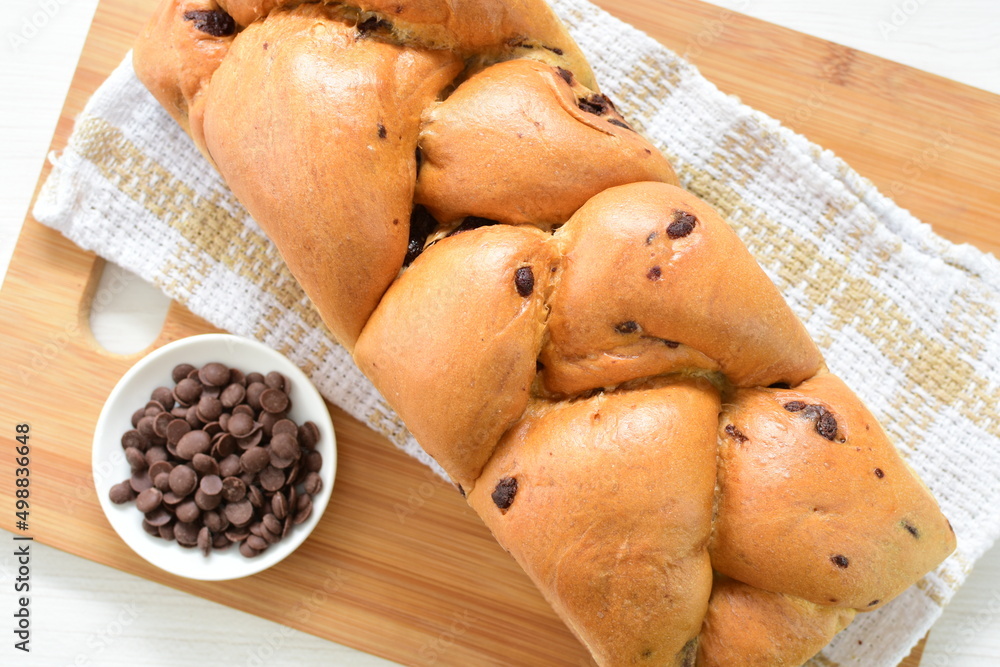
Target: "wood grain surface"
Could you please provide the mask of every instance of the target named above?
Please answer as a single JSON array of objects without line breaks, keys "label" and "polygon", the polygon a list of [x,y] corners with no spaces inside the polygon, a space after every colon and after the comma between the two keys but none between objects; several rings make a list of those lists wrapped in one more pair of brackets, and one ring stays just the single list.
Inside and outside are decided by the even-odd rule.
[{"label": "wood grain surface", "polygon": [[[0,381],[6,399],[0,406],[4,425],[25,421],[32,425],[32,535],[44,543],[398,662],[429,664],[591,665],[591,660],[523,574],[453,489],[366,428],[332,407],[340,448],[337,484],[327,512],[314,534],[293,556],[267,572],[237,582],[197,583],[167,575],[140,560],[114,535],[95,499],[90,464],[90,440],[102,402],[123,372],[138,358],[109,354],[94,341],[87,326],[89,306],[103,263],[30,218],[25,224],[0,298],[0,342],[11,363]],[[598,3],[689,57],[716,83],[836,152],[946,236],[997,252],[1000,248],[1000,200],[989,177],[999,172],[1000,97],[690,0],[636,0],[624,6],[605,0]],[[157,0],[101,0],[53,141],[53,148],[62,148],[85,101],[122,57]],[[179,337],[213,330],[211,326],[175,304],[154,347]],[[11,502],[12,469],[3,467],[0,494],[5,504]],[[906,665],[919,663],[919,648]],[[14,528],[8,514],[3,527]]]}]

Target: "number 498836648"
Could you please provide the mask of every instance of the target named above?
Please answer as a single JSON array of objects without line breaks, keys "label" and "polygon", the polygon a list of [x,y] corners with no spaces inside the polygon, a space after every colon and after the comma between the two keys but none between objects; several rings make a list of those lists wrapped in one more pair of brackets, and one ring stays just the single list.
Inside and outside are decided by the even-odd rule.
[{"label": "number 498836648", "polygon": [[22,531],[27,531],[29,526],[28,519],[29,515],[30,477],[30,447],[28,443],[30,428],[29,424],[18,424],[15,429],[18,444],[15,448],[16,455],[15,460],[15,511],[17,528]]}]

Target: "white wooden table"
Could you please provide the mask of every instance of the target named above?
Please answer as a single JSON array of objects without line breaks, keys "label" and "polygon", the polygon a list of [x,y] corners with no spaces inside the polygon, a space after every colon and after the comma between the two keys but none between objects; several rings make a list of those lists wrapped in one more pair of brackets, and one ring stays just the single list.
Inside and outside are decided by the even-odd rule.
[{"label": "white wooden table", "polygon": [[[28,656],[14,650],[9,613],[13,613],[15,565],[12,553],[0,553],[0,616],[8,620],[0,625],[0,665],[106,666],[165,665],[385,665],[386,661],[37,544],[32,557],[32,653]],[[1000,94],[1000,3],[996,0],[748,0],[714,0],[716,4]],[[0,200],[0,276],[5,275],[13,248],[98,0],[31,0],[6,4],[0,15]],[[929,667],[976,667],[1000,665],[1000,549],[994,548],[980,563],[932,633],[922,663]],[[165,313],[167,299],[139,280],[93,323],[97,337],[110,349],[122,352],[142,349],[153,338]]]}]

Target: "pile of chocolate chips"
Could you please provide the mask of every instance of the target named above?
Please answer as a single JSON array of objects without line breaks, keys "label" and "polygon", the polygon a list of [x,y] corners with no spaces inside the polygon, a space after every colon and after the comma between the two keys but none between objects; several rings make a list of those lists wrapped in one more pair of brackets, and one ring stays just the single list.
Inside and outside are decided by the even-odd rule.
[{"label": "pile of chocolate chips", "polygon": [[184,547],[198,547],[207,556],[213,549],[225,549],[236,543],[242,555],[252,558],[284,538],[292,527],[308,519],[312,511],[312,497],[321,490],[322,455],[315,449],[321,433],[315,423],[307,421],[300,426],[285,416],[291,407],[289,381],[279,372],[245,374],[215,361],[199,368],[183,363],[173,369],[174,388],[160,387],[152,392],[150,400],[132,415],[132,428],[120,439],[132,471],[131,478],[111,487],[110,499],[119,505],[133,500],[144,516],[142,526],[149,534],[177,542]]}]

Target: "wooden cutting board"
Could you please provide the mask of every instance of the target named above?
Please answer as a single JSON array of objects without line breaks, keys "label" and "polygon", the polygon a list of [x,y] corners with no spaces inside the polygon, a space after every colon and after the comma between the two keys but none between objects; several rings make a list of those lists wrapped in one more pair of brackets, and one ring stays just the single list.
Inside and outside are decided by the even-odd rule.
[{"label": "wooden cutting board", "polygon": [[[0,342],[5,354],[0,411],[4,452],[12,452],[15,423],[31,424],[32,470],[30,533],[38,541],[368,652],[407,664],[476,665],[588,665],[591,659],[456,492],[371,431],[333,407],[340,448],[338,478],[330,506],[312,537],[291,557],[267,572],[236,582],[200,583],[169,576],[136,557],[115,535],[102,514],[94,493],[89,460],[93,427],[105,397],[119,377],[139,356],[120,356],[103,351],[88,331],[88,313],[103,263],[29,217],[21,233],[0,298]],[[1000,171],[1000,97],[691,0],[634,0],[625,7],[607,0],[598,3],[690,57],[721,87],[837,152],[945,236],[1000,253],[1000,198],[991,179]],[[122,57],[158,0],[101,0],[51,147],[62,148],[84,102]],[[210,325],[174,303],[155,347],[180,337],[214,330]],[[5,461],[0,486],[3,507],[12,507],[13,470]],[[3,527],[14,531],[13,512],[4,512]],[[919,648],[906,664],[919,663]]]}]

